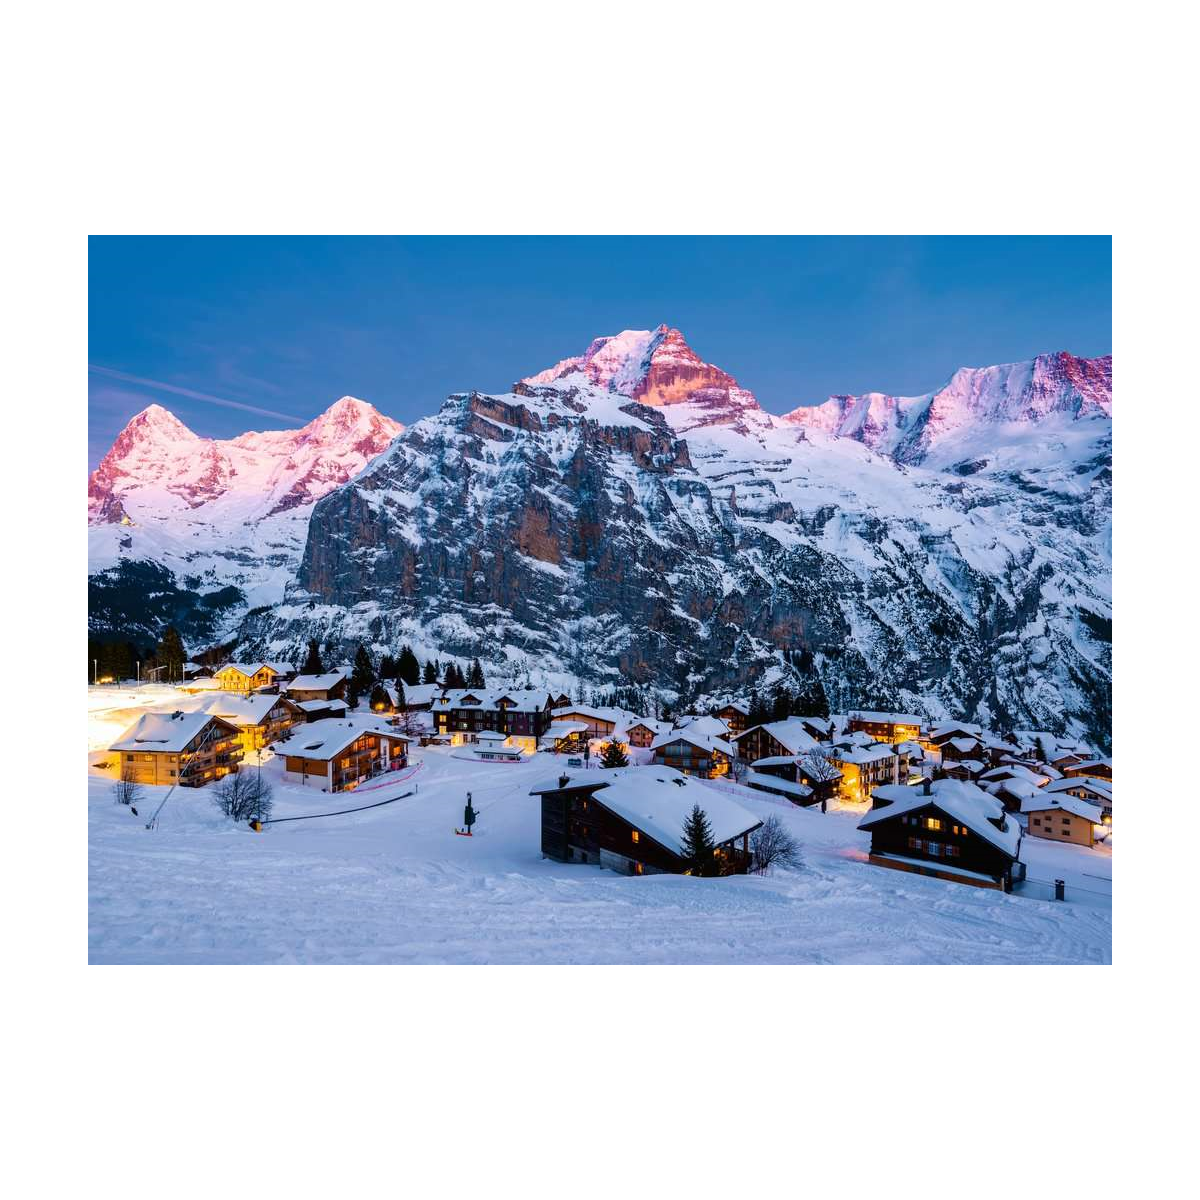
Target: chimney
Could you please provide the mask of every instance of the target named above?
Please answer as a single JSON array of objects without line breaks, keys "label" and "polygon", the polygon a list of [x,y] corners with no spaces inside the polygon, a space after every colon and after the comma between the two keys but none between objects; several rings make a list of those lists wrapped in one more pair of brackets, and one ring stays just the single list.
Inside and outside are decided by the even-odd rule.
[{"label": "chimney", "polygon": [[570,781],[568,775],[564,774],[559,777],[558,785],[560,789],[565,788]]},{"label": "chimney", "polygon": [[925,778],[922,783],[922,791],[925,796],[931,796],[931,781],[929,778]]}]

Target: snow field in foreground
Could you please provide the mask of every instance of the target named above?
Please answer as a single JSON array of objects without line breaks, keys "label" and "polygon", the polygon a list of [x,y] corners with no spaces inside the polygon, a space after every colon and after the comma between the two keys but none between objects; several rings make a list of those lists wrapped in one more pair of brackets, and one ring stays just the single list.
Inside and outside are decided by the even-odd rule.
[{"label": "snow field in foreground", "polygon": [[[528,789],[554,779],[559,764],[548,754],[519,765],[475,764],[429,749],[412,781],[356,797],[283,784],[281,760],[268,759],[262,769],[276,785],[276,817],[339,809],[417,788],[413,796],[364,813],[270,826],[260,836],[220,819],[206,789],[177,789],[154,833],[143,824],[166,790],[148,787],[137,818],[113,803],[110,778],[89,775],[89,961],[96,963],[1105,963],[1111,961],[1111,903],[1095,893],[1061,904],[960,886],[869,866],[857,813],[801,810],[739,789],[738,801],[762,817],[777,813],[803,844],[803,869],[719,880],[669,876],[623,877],[602,868],[553,863],[540,856],[540,806]],[[1042,842],[1032,847],[1031,876],[1064,878],[1103,891],[1090,876],[1111,874],[1109,853]],[[475,838],[455,837],[468,789],[480,814]]]}]

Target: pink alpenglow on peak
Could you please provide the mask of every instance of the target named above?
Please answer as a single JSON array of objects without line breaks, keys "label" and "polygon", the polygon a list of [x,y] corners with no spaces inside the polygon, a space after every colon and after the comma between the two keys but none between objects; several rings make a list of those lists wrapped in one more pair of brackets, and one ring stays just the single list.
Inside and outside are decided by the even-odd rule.
[{"label": "pink alpenglow on peak", "polygon": [[731,375],[698,357],[679,330],[663,324],[652,331],[627,330],[615,335],[596,338],[583,355],[562,360],[553,367],[521,380],[527,385],[584,385],[612,392],[646,406],[673,410],[670,420],[679,431],[706,425],[740,424],[744,416],[765,416],[752,393],[740,387]]},{"label": "pink alpenglow on peak", "polygon": [[216,506],[241,520],[255,520],[312,503],[356,475],[391,442],[404,427],[357,398],[344,397],[299,430],[249,432],[227,441],[199,437],[161,405],[152,404],[130,420],[88,482],[89,525],[187,514]]},{"label": "pink alpenglow on peak", "polygon": [[964,441],[983,429],[1035,425],[1048,421],[1073,423],[1087,418],[1111,418],[1112,355],[1091,359],[1060,352],[1025,361],[982,368],[960,368],[940,390],[911,398],[874,393],[835,396],[818,405],[800,407],[783,416],[784,422],[829,435],[861,441],[872,449],[903,461],[920,462],[940,447],[951,456],[964,450]]}]

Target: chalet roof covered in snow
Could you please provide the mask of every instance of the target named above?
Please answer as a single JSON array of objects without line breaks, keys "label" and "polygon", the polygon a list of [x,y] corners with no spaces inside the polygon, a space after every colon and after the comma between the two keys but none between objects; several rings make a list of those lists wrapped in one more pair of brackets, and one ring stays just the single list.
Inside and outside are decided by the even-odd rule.
[{"label": "chalet roof covered in snow", "polygon": [[980,748],[980,743],[977,739],[969,737],[950,737],[944,744],[952,746],[961,753],[966,754],[972,753]]},{"label": "chalet roof covered in snow", "polygon": [[1044,791],[1051,794],[1066,792],[1071,789],[1086,791],[1099,798],[1111,803],[1113,793],[1111,783],[1106,780],[1084,777],[1062,778],[1053,781],[1045,787]]},{"label": "chalet roof covered in snow", "polygon": [[1046,795],[1044,790],[1022,801],[1021,813],[1029,813],[1059,810],[1078,816],[1095,824],[1100,824],[1104,816],[1101,807],[1084,799],[1064,793]]},{"label": "chalet roof covered in snow", "polygon": [[[603,781],[592,794],[594,799],[674,854],[682,854],[683,830],[694,806],[699,805],[708,819],[715,845],[727,842],[757,828],[762,823],[755,815],[714,789],[672,768],[660,766],[638,766],[604,771]],[[568,786],[587,786],[596,782],[596,772],[576,772],[568,776]],[[534,791],[532,795],[556,789],[556,783]]]},{"label": "chalet roof covered in snow", "polygon": [[731,708],[745,716],[749,716],[749,706],[740,701],[731,701],[718,706],[718,711],[723,711],[724,709]]},{"label": "chalet roof covered in snow", "polygon": [[287,743],[286,754],[318,760],[328,760],[339,754],[365,733],[374,733],[407,743],[411,740],[391,727],[377,721],[373,723],[366,721],[358,722],[334,718],[328,718],[306,724],[297,728]]},{"label": "chalet roof covered in snow", "polygon": [[342,671],[337,670],[319,674],[301,675],[297,676],[286,685],[287,691],[318,691],[331,689],[346,679],[346,674]]},{"label": "chalet roof covered in snow", "polygon": [[982,737],[982,729],[980,725],[958,722],[943,722],[933,726],[929,734],[930,740],[938,741],[949,736],[956,736],[965,735],[977,739]]},{"label": "chalet roof covered in snow", "polygon": [[759,771],[752,768],[747,773],[745,781],[747,785],[752,786],[758,785],[765,788],[778,790],[802,798],[807,798],[813,795],[812,787],[771,774]]},{"label": "chalet roof covered in snow", "polygon": [[929,806],[934,805],[1008,855],[1015,858],[1019,847],[1021,832],[1016,820],[1006,817],[1001,802],[971,782],[952,779],[941,779],[931,782],[931,794],[926,795],[923,786],[914,787],[902,784],[883,785],[874,789],[873,800],[883,806],[871,810],[859,823],[858,828],[868,829],[884,820]]},{"label": "chalet roof covered in snow", "polygon": [[734,748],[725,738],[716,736],[700,731],[694,732],[692,728],[672,729],[656,737],[649,748],[654,750],[681,740],[708,753],[719,752],[731,757],[735,754]]},{"label": "chalet roof covered in snow", "polygon": [[256,662],[229,662],[223,665],[219,670],[233,669],[247,676],[252,676],[265,667],[273,671],[277,674],[291,674],[295,669],[294,664],[278,661],[269,661],[263,660]]},{"label": "chalet roof covered in snow", "polygon": [[180,752],[215,719],[213,714],[202,711],[188,712],[178,709],[168,712],[149,712],[142,715],[122,736],[118,741],[109,746],[109,751],[162,752]]},{"label": "chalet roof covered in snow", "polygon": [[1036,787],[1042,786],[1048,780],[1047,776],[1040,774],[1021,764],[1007,764],[985,771],[981,778],[985,781],[998,781],[1008,778],[1018,779]]},{"label": "chalet roof covered in snow", "polygon": [[765,730],[792,754],[797,754],[814,749],[818,746],[817,742],[805,728],[801,719],[792,717],[785,720],[765,723],[747,730],[733,740],[739,741],[757,729]]},{"label": "chalet roof covered in snow", "polygon": [[885,744],[873,742],[870,746],[836,747],[829,750],[829,757],[836,762],[840,762],[855,765],[864,765],[895,757],[893,750]]},{"label": "chalet roof covered in snow", "polygon": [[238,726],[255,725],[261,722],[274,707],[281,702],[298,707],[284,696],[271,693],[243,693],[221,691],[192,697],[180,701],[177,707],[186,711],[205,712],[223,717]]},{"label": "chalet roof covered in snow", "polygon": [[345,701],[333,699],[329,700],[314,699],[312,700],[295,702],[300,709],[307,713],[323,711],[346,710],[348,706]]},{"label": "chalet roof covered in snow", "polygon": [[501,699],[513,702],[505,706],[508,711],[533,712],[544,710],[550,702],[549,691],[541,689],[515,689],[463,688],[443,690],[433,701],[433,706],[440,711],[461,708],[466,708],[482,711],[494,711],[499,709]]},{"label": "chalet roof covered in snow", "polygon": [[888,724],[913,725],[920,726],[922,719],[919,715],[907,713],[898,713],[860,710],[850,713],[851,719],[873,723]]},{"label": "chalet roof covered in snow", "polygon": [[728,725],[718,717],[705,715],[693,715],[689,714],[680,718],[675,724],[676,731],[685,731],[695,734],[706,734],[713,737],[728,739],[730,731]]}]

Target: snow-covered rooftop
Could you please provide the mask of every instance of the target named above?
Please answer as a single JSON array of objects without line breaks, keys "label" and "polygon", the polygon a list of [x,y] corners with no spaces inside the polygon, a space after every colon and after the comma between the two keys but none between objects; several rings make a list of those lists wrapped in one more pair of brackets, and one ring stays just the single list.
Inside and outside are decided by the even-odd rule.
[{"label": "snow-covered rooftop", "polygon": [[810,797],[813,793],[811,787],[771,774],[752,769],[747,772],[745,783],[750,786],[759,786],[770,789],[775,789],[802,798]]},{"label": "snow-covered rooftop", "polygon": [[850,713],[851,719],[874,723],[910,725],[920,725],[922,721],[921,717],[915,714],[872,711],[865,711],[860,710]]},{"label": "snow-covered rooftop", "polygon": [[971,782],[951,779],[939,779],[931,783],[931,794],[926,795],[923,786],[913,787],[900,784],[878,786],[873,793],[873,801],[882,807],[874,808],[858,823],[861,830],[898,815],[934,805],[1011,857],[1016,857],[1022,833],[1015,820],[1006,817],[1000,801]]},{"label": "snow-covered rooftop", "polygon": [[185,711],[176,709],[169,712],[149,712],[142,715],[122,736],[118,741],[109,746],[110,751],[163,752],[181,752],[214,718],[212,714],[204,711]]},{"label": "snow-covered rooftop", "polygon": [[1113,793],[1111,781],[1085,777],[1068,777],[1054,780],[1043,789],[1047,793],[1056,794],[1073,789],[1087,791],[1111,803]]},{"label": "snow-covered rooftop", "polygon": [[339,670],[318,674],[298,675],[286,685],[286,691],[328,690],[336,686],[346,678],[346,674]]},{"label": "snow-covered rooftop", "polygon": [[804,726],[802,718],[792,717],[781,721],[770,722],[755,726],[739,735],[734,740],[739,741],[758,728],[764,730],[791,753],[796,754],[815,749],[818,743]]},{"label": "snow-covered rooftop", "polygon": [[[682,854],[683,827],[697,804],[708,818],[715,845],[726,842],[758,827],[762,822],[750,812],[711,787],[672,768],[661,766],[639,766],[607,770],[592,798],[673,853]],[[596,783],[596,772],[569,774],[569,786],[587,786]],[[555,790],[556,783],[535,791]]]},{"label": "snow-covered rooftop", "polygon": [[1064,793],[1046,795],[1043,790],[1024,800],[1021,807],[1022,813],[1044,812],[1050,810],[1063,810],[1098,825],[1102,822],[1103,814],[1101,807],[1084,799]]},{"label": "snow-covered rooftop", "polygon": [[328,717],[296,728],[285,749],[287,754],[318,760],[327,760],[333,758],[366,732],[377,733],[395,740],[407,742],[412,740],[382,722],[371,723],[367,721],[359,722]]}]

